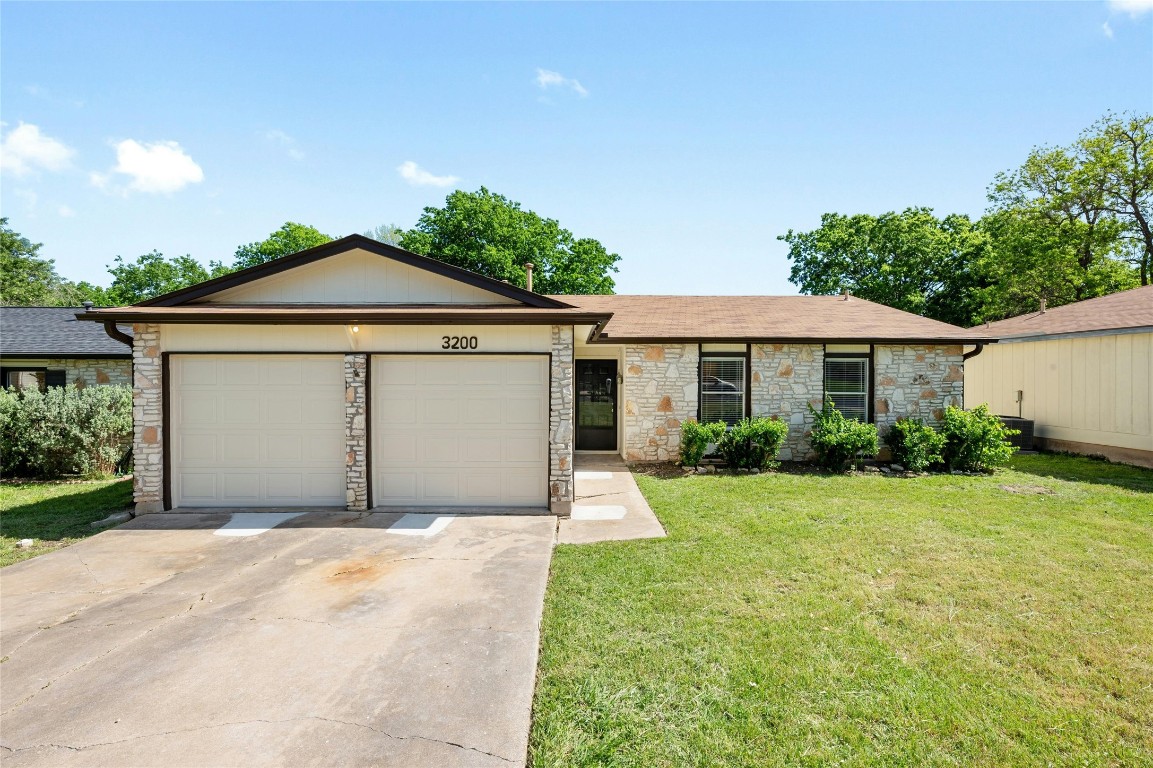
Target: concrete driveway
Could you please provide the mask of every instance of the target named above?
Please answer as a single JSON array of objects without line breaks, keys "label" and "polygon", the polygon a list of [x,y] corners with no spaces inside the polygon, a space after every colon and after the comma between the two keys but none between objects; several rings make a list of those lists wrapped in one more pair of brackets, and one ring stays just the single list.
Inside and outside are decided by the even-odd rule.
[{"label": "concrete driveway", "polygon": [[463,516],[444,524],[430,517],[392,514],[351,515],[310,513],[255,535],[220,536],[229,514],[159,515],[139,519],[62,550],[4,569],[0,583],[0,758],[4,766],[384,766],[503,766],[523,764],[526,754],[541,608],[556,525],[555,517]]}]

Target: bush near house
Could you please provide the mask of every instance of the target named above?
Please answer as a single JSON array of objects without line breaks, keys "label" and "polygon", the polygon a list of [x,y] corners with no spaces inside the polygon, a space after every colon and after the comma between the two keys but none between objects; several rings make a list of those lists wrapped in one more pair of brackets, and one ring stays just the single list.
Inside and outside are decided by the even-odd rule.
[{"label": "bush near house", "polygon": [[54,387],[42,393],[35,390],[0,389],[0,469],[6,477],[53,478],[76,475],[90,477],[112,475],[130,444],[132,432],[132,390],[128,385],[84,388]]},{"label": "bush near house", "polygon": [[834,472],[843,472],[862,460],[864,456],[874,456],[879,450],[878,432],[874,425],[847,418],[835,408],[831,400],[826,399],[821,410],[817,411],[810,404],[809,409],[815,419],[811,434],[811,443],[821,466]]},{"label": "bush near house", "polygon": [[885,442],[891,449],[894,461],[911,471],[920,472],[942,462],[946,438],[920,419],[914,418],[902,418],[892,425],[885,435]]},{"label": "bush near house", "polygon": [[1006,465],[1017,449],[1006,439],[1020,431],[1006,428],[997,415],[992,414],[985,404],[968,411],[951,406],[947,408],[942,423],[941,432],[946,441],[943,451],[943,461],[949,470],[988,472],[996,467]]},{"label": "bush near house", "polygon": [[681,426],[680,461],[684,467],[694,467],[698,466],[707,449],[708,445],[717,443],[726,430],[726,424],[720,421],[707,424],[703,424],[695,421],[685,421]]},{"label": "bush near house", "polygon": [[776,463],[775,460],[788,434],[788,424],[775,419],[762,417],[750,419],[746,417],[723,433],[717,441],[717,448],[729,468],[734,471],[739,469],[760,470]]}]

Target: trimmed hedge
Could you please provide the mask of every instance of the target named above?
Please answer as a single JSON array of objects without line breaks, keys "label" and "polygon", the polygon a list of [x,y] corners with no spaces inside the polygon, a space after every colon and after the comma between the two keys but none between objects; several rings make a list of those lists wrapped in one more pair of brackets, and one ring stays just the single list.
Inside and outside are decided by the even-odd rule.
[{"label": "trimmed hedge", "polygon": [[704,424],[694,421],[686,421],[681,424],[680,460],[682,466],[689,467],[694,467],[698,466],[709,444],[716,444],[727,429],[725,423],[720,421],[708,424]]},{"label": "trimmed hedge", "polygon": [[723,433],[717,443],[717,449],[724,459],[727,466],[734,471],[741,469],[762,469],[776,464],[776,458],[788,434],[788,424],[772,418],[761,417],[750,419],[743,419]]},{"label": "trimmed hedge", "polygon": [[875,456],[879,449],[878,433],[875,426],[855,419],[846,419],[830,399],[826,399],[820,412],[808,405],[815,420],[811,433],[811,443],[821,466],[834,472],[844,472],[854,464],[859,464],[865,456]]},{"label": "trimmed hedge", "polygon": [[0,389],[0,469],[7,478],[13,476],[48,479],[71,475],[98,476],[113,474],[132,441],[132,388],[126,385],[115,386],[97,386],[81,389],[70,387],[53,387],[42,393],[36,390]]},{"label": "trimmed hedge", "polygon": [[941,428],[941,432],[946,441],[943,452],[943,461],[950,470],[988,472],[1007,463],[1017,449],[1007,438],[1020,432],[1006,427],[999,417],[990,412],[987,405],[983,404],[974,409],[967,411],[951,406],[946,409]]},{"label": "trimmed hedge", "polygon": [[946,443],[946,437],[918,418],[902,418],[892,425],[885,435],[885,442],[891,449],[894,462],[903,466],[909,471],[921,472],[943,461],[943,453]]}]

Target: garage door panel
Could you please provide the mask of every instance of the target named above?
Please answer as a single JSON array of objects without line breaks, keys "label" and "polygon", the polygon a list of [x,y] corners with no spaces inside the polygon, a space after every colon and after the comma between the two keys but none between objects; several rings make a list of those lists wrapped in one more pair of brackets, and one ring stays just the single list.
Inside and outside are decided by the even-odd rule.
[{"label": "garage door panel", "polygon": [[510,396],[505,400],[504,419],[507,424],[539,426],[546,422],[547,418],[542,397],[536,396]]},{"label": "garage door panel", "polygon": [[548,366],[546,356],[480,356],[440,357],[375,355],[372,362],[373,402],[373,503],[379,505],[547,506],[548,460]]},{"label": "garage door panel", "polygon": [[174,506],[343,506],[345,502],[345,457],[343,357],[339,356],[227,356],[173,355],[170,361],[174,420],[172,489]]},{"label": "garage door panel", "polygon": [[219,446],[218,457],[219,461],[234,464],[246,465],[259,463],[261,456],[261,438],[258,434],[246,433],[233,433],[219,436]]},{"label": "garage door panel", "polygon": [[503,476],[505,495],[512,503],[527,505],[531,505],[543,495],[547,495],[547,483],[544,477],[540,472],[533,470],[525,470],[509,469],[502,472]]},{"label": "garage door panel", "polygon": [[434,503],[452,503],[460,500],[459,488],[460,478],[459,474],[456,470],[449,472],[426,471],[422,473],[423,487],[423,498]]},{"label": "garage door panel", "polygon": [[216,360],[218,371],[218,378],[214,385],[235,388],[246,387],[259,388],[262,384],[260,372],[260,361],[249,358],[228,356]]},{"label": "garage door panel", "polygon": [[236,394],[221,403],[221,416],[225,422],[233,425],[242,424],[248,425],[260,423],[260,400],[256,394]]}]

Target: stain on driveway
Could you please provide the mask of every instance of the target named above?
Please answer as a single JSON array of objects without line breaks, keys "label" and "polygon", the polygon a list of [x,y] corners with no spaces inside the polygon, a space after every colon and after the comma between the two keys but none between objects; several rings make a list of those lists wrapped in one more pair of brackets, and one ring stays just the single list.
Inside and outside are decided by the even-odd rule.
[{"label": "stain on driveway", "polygon": [[226,514],[148,516],[61,550],[4,569],[0,574],[0,751],[5,766],[465,766],[522,766],[526,753],[541,612],[556,522],[554,517],[460,516],[433,537],[394,535],[386,531],[401,515],[316,514],[299,516],[258,535],[237,538],[213,535],[230,517]]}]

